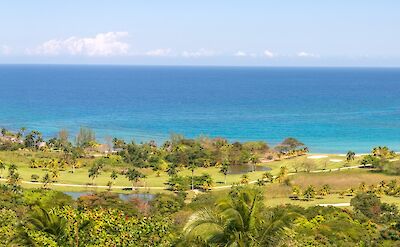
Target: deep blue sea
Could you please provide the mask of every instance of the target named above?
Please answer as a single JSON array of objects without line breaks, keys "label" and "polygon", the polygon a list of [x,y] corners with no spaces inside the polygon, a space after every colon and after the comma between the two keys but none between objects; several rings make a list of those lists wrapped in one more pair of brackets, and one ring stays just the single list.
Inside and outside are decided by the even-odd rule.
[{"label": "deep blue sea", "polygon": [[16,130],[22,126],[39,130],[47,137],[55,136],[59,129],[66,128],[73,134],[82,126],[94,128],[100,141],[106,136],[114,136],[128,140],[133,139],[138,142],[153,139],[160,143],[172,133],[181,133],[188,137],[194,137],[203,134],[211,137],[222,136],[232,141],[263,140],[272,145],[287,137],[296,137],[308,145],[312,152],[326,152],[343,153],[350,149],[359,152],[367,152],[375,145],[387,145],[396,150],[400,148],[400,69],[370,68],[259,68],[237,67],[176,67],[98,66],[36,65],[0,65],[0,126]]}]

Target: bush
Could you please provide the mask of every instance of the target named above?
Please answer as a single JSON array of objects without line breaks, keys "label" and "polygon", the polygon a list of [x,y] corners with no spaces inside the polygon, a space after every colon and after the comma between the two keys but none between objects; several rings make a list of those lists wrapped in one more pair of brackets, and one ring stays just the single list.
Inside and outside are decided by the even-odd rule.
[{"label": "bush", "polygon": [[183,197],[177,196],[176,195],[158,194],[150,203],[152,209],[151,209],[153,213],[168,214],[174,213],[178,211],[182,208],[184,204],[184,200]]},{"label": "bush", "polygon": [[31,177],[31,182],[38,182],[39,178],[40,178],[39,175],[35,174],[32,174]]}]

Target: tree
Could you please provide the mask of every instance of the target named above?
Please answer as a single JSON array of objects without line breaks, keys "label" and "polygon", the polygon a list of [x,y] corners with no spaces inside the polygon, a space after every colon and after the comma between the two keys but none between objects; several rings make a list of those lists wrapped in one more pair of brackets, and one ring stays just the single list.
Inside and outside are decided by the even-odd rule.
[{"label": "tree", "polygon": [[371,219],[376,219],[380,214],[381,201],[380,200],[375,194],[371,193],[358,193],[355,197],[351,199],[350,204],[352,207],[353,205],[354,210],[359,211],[365,215],[367,217]]},{"label": "tree", "polygon": [[355,159],[355,152],[351,151],[348,151],[346,155],[346,161],[349,162]]},{"label": "tree", "polygon": [[[19,234],[12,242],[26,246],[54,246],[66,246],[66,237],[67,239],[66,231],[66,227],[67,221],[63,218],[58,216],[54,213],[47,212],[44,208],[36,208],[33,212],[23,224]],[[30,233],[39,232],[44,233],[41,238],[34,234],[30,234]],[[53,244],[46,245],[50,242]],[[39,242],[43,240],[43,243]]]},{"label": "tree", "polygon": [[7,132],[7,129],[5,128],[1,128],[1,132],[2,136],[6,136]]},{"label": "tree", "polygon": [[366,183],[365,182],[361,182],[359,186],[359,191],[362,192],[366,192],[367,188]]},{"label": "tree", "polygon": [[43,177],[41,181],[43,184],[43,188],[46,189],[47,187],[52,181],[50,176],[49,173],[46,173]]},{"label": "tree", "polygon": [[93,164],[91,168],[88,170],[88,174],[89,178],[92,178],[92,184],[94,184],[94,179],[99,176],[103,167],[102,163],[96,163],[94,164]]},{"label": "tree", "polygon": [[26,135],[24,143],[26,148],[38,148],[40,142],[43,142],[42,134],[38,131],[31,131],[30,133]]},{"label": "tree", "polygon": [[329,184],[324,184],[320,191],[321,193],[321,195],[327,195],[331,193],[331,188]]},{"label": "tree", "polygon": [[92,146],[96,141],[95,133],[92,129],[84,127],[81,127],[78,134],[76,138],[76,145],[79,147],[84,148]]},{"label": "tree", "polygon": [[267,171],[262,174],[262,178],[264,181],[272,183],[274,179],[274,177],[271,172]]},{"label": "tree", "polygon": [[2,161],[0,159],[0,178],[4,177],[3,176],[3,172],[6,168],[6,164]]},{"label": "tree", "polygon": [[134,168],[129,168],[126,174],[126,178],[132,183],[132,191],[134,190],[135,186],[135,184],[139,182],[142,177],[143,179],[144,175],[145,174],[143,174]]},{"label": "tree", "polygon": [[204,209],[199,211],[192,215],[183,230],[186,243],[186,246],[192,246],[200,241],[205,246],[274,246],[281,235],[279,234],[281,230],[290,225],[295,216],[293,214],[281,211],[266,211],[263,205],[262,193],[258,190],[243,187],[236,189],[231,192],[229,197],[218,202],[215,209]]},{"label": "tree", "polygon": [[31,177],[31,181],[33,182],[37,182],[39,178],[39,175],[35,174],[32,174]]},{"label": "tree", "polygon": [[377,146],[379,147],[374,147],[372,151],[371,152],[373,156],[380,158],[389,159],[394,157],[395,156],[395,152],[394,151],[389,149],[388,147],[384,146],[385,147]]},{"label": "tree", "polygon": [[110,176],[110,177],[114,182],[118,177],[118,173],[114,170],[113,170]]},{"label": "tree", "polygon": [[288,168],[286,166],[282,166],[280,169],[279,173],[278,174],[277,179],[279,183],[282,183],[285,178],[287,177],[288,173]]},{"label": "tree", "polygon": [[245,174],[241,176],[241,180],[240,183],[243,184],[248,184],[249,182],[249,178],[247,174]]},{"label": "tree", "polygon": [[316,165],[314,161],[310,159],[306,159],[301,163],[301,167],[305,170],[303,171],[310,172],[316,168]]},{"label": "tree", "polygon": [[191,190],[194,190],[194,172],[197,167],[198,166],[194,163],[196,162],[190,162],[188,168],[191,172]]},{"label": "tree", "polygon": [[224,162],[221,166],[220,169],[220,173],[224,174],[224,184],[226,184],[227,176],[229,170],[229,166],[228,164]]},{"label": "tree", "polygon": [[[305,145],[301,142],[294,138],[290,137],[284,140],[278,145],[274,148],[279,152],[284,153],[289,153],[287,152],[293,151]],[[305,148],[304,147],[304,151],[306,152],[309,150]]]},{"label": "tree", "polygon": [[58,138],[60,142],[61,146],[62,144],[63,146],[68,144],[69,134],[68,130],[64,129],[61,129],[58,134]]},{"label": "tree", "polygon": [[252,166],[252,171],[254,172],[256,169],[257,162],[258,164],[260,161],[258,157],[255,153],[252,153],[249,158],[249,162]]},{"label": "tree", "polygon": [[301,194],[301,190],[299,186],[293,186],[292,189],[292,195],[291,199],[298,199],[298,198]]},{"label": "tree", "polygon": [[304,192],[303,195],[306,200],[310,200],[314,198],[315,198],[315,190],[314,186],[311,185],[310,184]]},{"label": "tree", "polygon": [[11,189],[13,192],[17,192],[20,191],[20,184],[22,179],[17,171],[17,167],[15,164],[11,164],[8,169],[9,171],[9,173],[7,177],[7,184]]},{"label": "tree", "polygon": [[373,167],[378,167],[380,164],[380,159],[375,156],[371,155],[368,155],[364,156],[360,163],[364,168],[367,165],[371,165]]}]

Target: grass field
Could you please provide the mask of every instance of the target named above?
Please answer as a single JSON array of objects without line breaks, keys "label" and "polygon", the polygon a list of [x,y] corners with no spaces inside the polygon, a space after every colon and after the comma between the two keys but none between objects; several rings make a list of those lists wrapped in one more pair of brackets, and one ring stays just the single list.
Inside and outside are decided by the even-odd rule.
[{"label": "grass field", "polygon": [[[36,174],[42,177],[47,171],[46,169],[38,168],[30,168],[29,165],[32,158],[58,158],[61,154],[54,152],[45,152],[17,151],[13,152],[9,151],[0,151],[0,160],[8,164],[17,164],[20,175],[24,181],[29,181],[32,174]],[[92,182],[91,181],[88,176],[88,168],[93,159],[82,159],[79,161],[83,164],[90,164],[86,167],[77,168],[73,174],[70,170],[60,171],[60,177],[57,183],[70,184],[80,184],[84,185]],[[145,181],[147,187],[163,187],[168,179],[167,173],[163,172],[159,176],[150,169],[141,169],[141,172],[145,174],[148,177],[137,186],[143,186]],[[280,166],[287,166],[290,172],[294,172],[296,165],[308,158],[304,156],[290,159],[265,163],[259,165],[272,168],[272,173],[276,175],[279,171]],[[333,162],[329,160],[344,160],[344,156],[330,155],[325,158],[317,159],[312,159],[315,164],[315,169],[332,169],[344,166],[344,162]],[[195,175],[200,175],[204,173],[210,174],[213,178],[216,187],[224,185],[224,175],[220,173],[218,168],[214,167],[210,167],[208,168],[199,168],[195,170]],[[108,168],[97,177],[94,181],[96,185],[106,185],[110,178],[112,168]],[[227,176],[227,185],[240,182],[242,174],[233,174]],[[115,186],[131,186],[131,184],[124,176],[119,176],[115,181]],[[260,178],[264,172],[260,171],[247,173],[250,180],[256,180]],[[190,176],[191,172],[186,169],[182,169],[178,174]]]},{"label": "grass field", "polygon": [[[318,187],[324,184],[330,184],[333,189],[348,189],[349,187],[356,186],[363,181],[367,183],[377,183],[382,180],[389,180],[395,178],[382,174],[375,174],[362,169],[335,171],[329,172],[330,169],[340,168],[346,166],[353,166],[359,163],[359,158],[349,163],[345,163],[345,157],[341,155],[321,154],[311,155],[260,164],[262,166],[266,166],[272,169],[271,173],[275,175],[278,174],[280,167],[285,166],[289,169],[289,173],[295,173],[291,177],[292,183],[301,186],[306,186],[310,184]],[[62,154],[55,152],[10,151],[0,151],[0,160],[8,164],[12,163],[18,165],[18,171],[24,181],[30,181],[31,175],[36,174],[42,177],[47,171],[47,169],[39,168],[30,168],[29,165],[32,158],[57,158]],[[69,170],[60,171],[60,176],[57,183],[68,184],[76,184],[85,185],[92,182],[88,175],[88,168],[95,159],[81,159],[80,163],[88,165],[75,170],[74,174]],[[140,169],[147,177],[137,186],[143,186],[145,181],[147,187],[164,187],[169,177],[165,172],[161,172],[159,176],[150,169]],[[224,176],[217,167],[211,167],[207,168],[197,168],[194,175],[200,175],[204,173],[210,174],[214,180],[215,186],[224,186]],[[110,174],[113,169],[121,169],[121,167],[108,167],[93,181],[97,185],[105,186],[110,179]],[[314,170],[320,170],[324,169],[327,172],[315,173],[295,172],[296,169],[301,170],[300,164],[308,160],[314,162]],[[130,188],[131,184],[126,177],[120,175],[115,181],[115,186],[126,186]],[[227,185],[231,185],[237,183],[241,180],[241,174],[232,174],[227,176]],[[262,177],[263,171],[247,172],[250,181],[256,180]],[[179,175],[191,176],[191,171],[186,169],[180,169]],[[71,188],[73,187],[62,188],[62,186],[53,186],[59,190],[79,190],[82,188]],[[3,178],[7,171],[2,171]],[[26,187],[35,185],[24,184]],[[319,157],[316,159],[309,159],[313,157]],[[279,191],[273,194],[279,195]],[[126,163],[125,166],[130,166]]]},{"label": "grass field", "polygon": [[[335,169],[347,166],[355,166],[359,164],[359,158],[349,163],[345,163],[345,157],[341,155],[321,154],[315,154],[306,156],[283,160],[264,163],[259,165],[270,167],[272,174],[277,175],[281,166],[286,166],[292,174],[289,176],[291,185],[296,185],[303,189],[310,185],[320,188],[325,184],[329,184],[333,193],[321,199],[315,199],[311,201],[294,200],[290,200],[289,196],[292,192],[291,186],[275,183],[265,185],[265,201],[267,206],[274,206],[288,204],[294,204],[307,207],[322,204],[350,203],[351,196],[339,196],[338,191],[342,191],[351,188],[358,188],[361,182],[365,182],[367,185],[376,184],[383,180],[388,181],[395,179],[399,179],[399,176],[390,176],[380,173],[375,173],[366,169],[336,170]],[[46,169],[29,167],[32,158],[57,158],[62,154],[54,152],[42,152],[20,151],[13,152],[7,151],[0,151],[0,160],[8,164],[12,163],[17,165],[19,173],[24,181],[30,181],[31,174],[36,174],[42,177],[47,171]],[[95,159],[81,159],[79,162],[88,166],[77,169],[73,173],[69,170],[60,171],[60,176],[57,182],[63,184],[83,185],[82,187],[60,186],[50,185],[50,188],[61,191],[76,192],[83,192],[81,191],[94,192],[104,191],[108,188],[92,188],[85,186],[91,182],[88,176],[88,168]],[[141,181],[137,186],[143,186],[145,181],[147,188],[138,189],[133,193],[172,193],[164,189],[168,176],[165,172],[161,172],[159,177],[155,172],[150,169],[140,169],[146,175],[146,179]],[[210,174],[214,181],[215,187],[224,186],[224,175],[219,172],[219,168],[213,167],[207,168],[199,168],[195,170],[195,175],[200,175],[204,173]],[[111,171],[120,169],[129,164],[122,164],[121,166],[113,167],[107,167],[95,180],[95,185],[105,186],[110,179]],[[303,172],[300,164],[311,160],[314,165],[313,170],[324,170],[324,172],[312,173]],[[115,181],[114,186],[121,186],[128,187],[132,186],[128,179],[120,175]],[[227,185],[231,185],[237,183],[241,180],[241,174],[233,174],[227,176]],[[254,181],[262,177],[263,171],[247,172],[250,181]],[[400,198],[386,196],[382,196],[382,202],[394,203],[400,206]],[[41,184],[29,184],[23,183],[23,188],[38,188],[42,186]],[[113,188],[111,191],[121,193],[132,193],[132,190],[124,190],[120,188]],[[180,169],[179,175],[191,176],[191,171],[186,169]],[[220,190],[211,193],[226,193],[226,190]],[[190,197],[194,196],[193,192],[189,192]],[[3,178],[7,171],[2,171]],[[298,171],[296,174],[296,167]]]},{"label": "grass field", "polygon": [[[305,207],[314,206],[318,205],[319,204],[331,204],[346,203],[350,203],[350,200],[354,197],[350,196],[347,196],[341,197],[337,194],[330,194],[321,199],[315,199],[308,201],[296,200],[292,200],[287,197],[283,198],[267,198],[265,201],[266,206],[270,206],[271,207],[288,204],[292,204]],[[400,206],[400,198],[393,197],[389,196],[384,196],[384,195],[380,198],[382,202],[392,204],[396,204],[399,208]],[[346,208],[350,208],[348,207],[343,207]]]}]

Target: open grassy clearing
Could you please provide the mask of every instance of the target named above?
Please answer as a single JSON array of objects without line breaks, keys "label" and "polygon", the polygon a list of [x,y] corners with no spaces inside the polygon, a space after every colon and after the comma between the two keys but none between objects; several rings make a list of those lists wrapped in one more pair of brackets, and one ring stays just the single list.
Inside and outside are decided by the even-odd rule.
[{"label": "open grassy clearing", "polygon": [[[336,192],[345,191],[351,188],[357,189],[362,182],[364,182],[368,185],[376,185],[383,180],[387,182],[391,180],[396,180],[400,182],[400,176],[393,176],[362,169],[354,169],[352,170],[346,170],[322,173],[302,173],[296,174],[290,177],[292,185],[296,185],[304,190],[307,186],[312,185],[318,189],[327,183],[331,188],[332,194],[325,196],[321,199],[313,199],[312,201],[292,200],[288,197],[292,194],[292,187],[284,184],[277,184],[277,183],[265,185],[265,196],[266,204],[269,206],[283,205],[288,203],[303,206],[313,206],[319,204],[349,203],[352,197],[350,196],[341,196]],[[393,203],[400,206],[400,198],[396,197],[381,195],[381,201],[389,203]]]},{"label": "open grassy clearing", "polygon": [[[337,194],[331,194],[326,196],[321,199],[314,199],[309,201],[297,200],[292,200],[286,197],[287,198],[267,198],[265,201],[266,206],[270,206],[271,207],[288,204],[298,205],[299,206],[306,207],[315,206],[319,204],[331,204],[346,203],[350,203],[350,200],[354,197],[350,196],[346,196],[342,197]],[[394,204],[398,206],[400,206],[400,198],[393,197],[384,195],[380,196],[381,201],[385,203]],[[352,208],[350,207],[343,207],[346,208]]]}]

